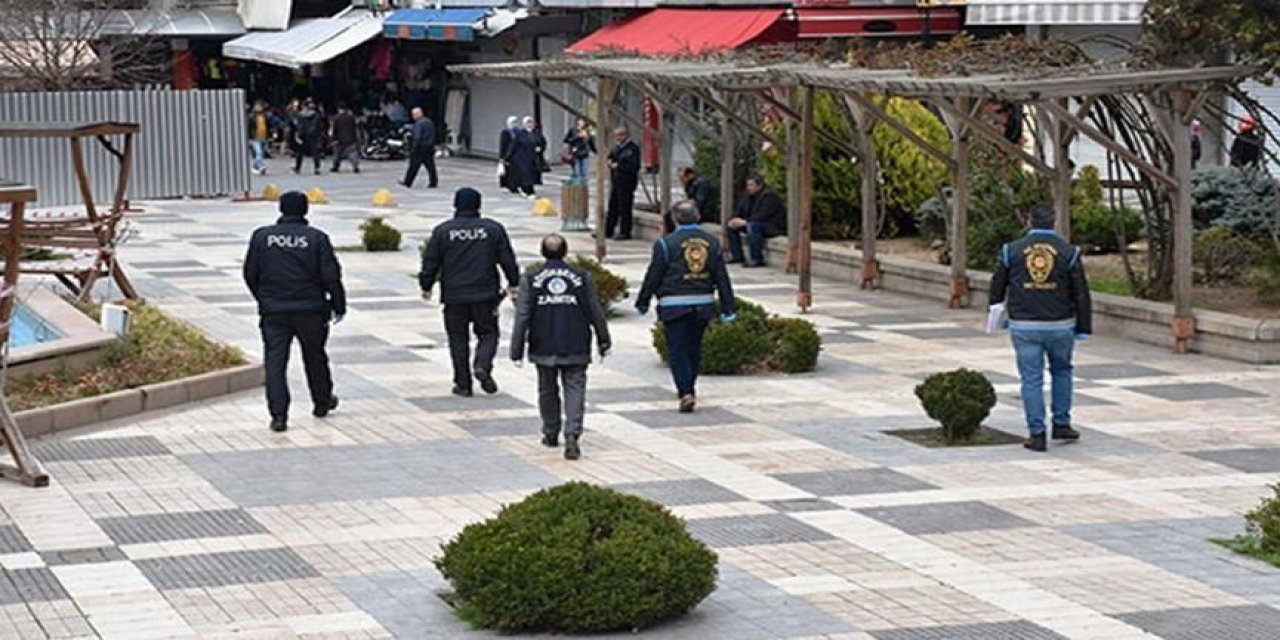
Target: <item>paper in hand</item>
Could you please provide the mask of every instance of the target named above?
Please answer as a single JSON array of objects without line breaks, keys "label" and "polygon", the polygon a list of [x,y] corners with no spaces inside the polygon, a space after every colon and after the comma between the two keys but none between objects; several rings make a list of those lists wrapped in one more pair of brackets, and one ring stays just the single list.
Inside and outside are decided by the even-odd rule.
[{"label": "paper in hand", "polygon": [[986,333],[991,334],[1001,331],[1007,328],[1008,324],[1008,319],[1006,313],[1006,307],[1005,303],[998,303],[990,306],[986,322],[985,329]]}]

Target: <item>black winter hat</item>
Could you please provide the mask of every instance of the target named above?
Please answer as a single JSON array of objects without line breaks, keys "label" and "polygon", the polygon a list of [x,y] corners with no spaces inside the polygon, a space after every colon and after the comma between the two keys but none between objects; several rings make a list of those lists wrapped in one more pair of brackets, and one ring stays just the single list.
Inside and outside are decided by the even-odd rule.
[{"label": "black winter hat", "polygon": [[279,206],[279,210],[283,215],[300,217],[304,216],[308,213],[309,205],[307,197],[305,194],[298,191],[290,191],[280,195]]},{"label": "black winter hat", "polygon": [[454,208],[456,211],[479,212],[481,205],[481,195],[477,190],[467,187],[462,187],[455,192],[454,203]]}]

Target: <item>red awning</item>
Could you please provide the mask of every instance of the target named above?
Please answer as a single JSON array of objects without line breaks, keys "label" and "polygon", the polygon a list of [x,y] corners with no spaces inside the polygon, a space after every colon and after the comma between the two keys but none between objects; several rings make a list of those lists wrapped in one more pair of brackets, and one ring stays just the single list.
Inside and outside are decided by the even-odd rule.
[{"label": "red awning", "polygon": [[959,9],[953,8],[937,8],[928,10],[909,7],[852,7],[846,8],[795,8],[796,19],[799,23],[799,37],[803,39],[816,39],[846,37],[886,37],[917,36],[927,33],[935,35],[952,35],[960,32],[963,24]]},{"label": "red awning", "polygon": [[762,44],[794,40],[796,24],[781,19],[784,9],[699,9],[659,8],[631,16],[602,28],[570,46],[567,51],[573,53],[617,52],[645,55],[701,54],[734,49],[747,44]]}]

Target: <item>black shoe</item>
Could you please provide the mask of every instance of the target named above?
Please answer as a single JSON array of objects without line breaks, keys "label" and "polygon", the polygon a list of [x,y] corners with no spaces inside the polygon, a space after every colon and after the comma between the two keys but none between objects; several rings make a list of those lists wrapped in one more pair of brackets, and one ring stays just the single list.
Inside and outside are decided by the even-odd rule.
[{"label": "black shoe", "polygon": [[616,239],[616,240],[621,241],[630,241],[632,238],[632,236],[628,234],[622,234],[624,235],[619,235]]},{"label": "black shoe", "polygon": [[438,188],[438,184],[429,184],[428,187],[430,189],[434,189]]},{"label": "black shoe", "polygon": [[498,386],[492,377],[488,372],[476,372],[474,375],[479,382],[482,389],[486,394],[495,394],[498,390]]},{"label": "black shoe", "polygon": [[765,263],[762,261],[760,262],[745,262],[743,266],[746,268],[757,268],[764,267]]},{"label": "black shoe", "polygon": [[549,448],[554,448],[559,446],[559,440],[557,434],[544,434],[541,443],[545,446]]},{"label": "black shoe", "polygon": [[1052,428],[1052,432],[1051,436],[1053,440],[1077,441],[1080,437],[1080,433],[1076,430],[1069,426],[1054,425]]},{"label": "black shoe", "polygon": [[403,181],[397,181],[396,184],[403,187],[407,188],[411,188],[411,185]]},{"label": "black shoe", "polygon": [[462,397],[472,397],[473,393],[472,389],[459,386],[454,386],[452,390],[452,394]]},{"label": "black shoe", "polygon": [[1029,437],[1023,444],[1024,448],[1034,451],[1041,452],[1045,452],[1047,449],[1045,434],[1040,434]]},{"label": "black shoe", "polygon": [[314,175],[318,176],[322,175],[322,171],[318,169],[317,169],[314,171]]},{"label": "black shoe", "polygon": [[313,409],[313,416],[319,418],[323,418],[338,407],[339,402],[338,397],[334,394],[326,405],[316,405]]},{"label": "black shoe", "polygon": [[270,429],[275,432],[285,432],[287,429],[287,423],[286,419],[282,418],[273,418],[270,423]]},{"label": "black shoe", "polygon": [[360,170],[358,168],[354,168],[353,171],[353,173],[358,174],[360,173]]},{"label": "black shoe", "polygon": [[578,460],[581,456],[581,452],[578,443],[578,438],[575,436],[566,436],[564,455],[565,459],[570,460]]},{"label": "black shoe", "polygon": [[688,396],[681,397],[679,401],[679,413],[693,413],[696,407],[696,398],[692,395],[686,395]]}]

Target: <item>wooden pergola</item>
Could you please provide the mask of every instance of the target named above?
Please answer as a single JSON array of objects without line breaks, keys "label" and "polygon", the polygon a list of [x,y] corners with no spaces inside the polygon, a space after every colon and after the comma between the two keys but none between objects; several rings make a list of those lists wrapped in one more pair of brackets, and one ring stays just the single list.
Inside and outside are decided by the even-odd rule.
[{"label": "wooden pergola", "polygon": [[[36,201],[37,192],[31,185],[0,182],[0,205],[5,207],[6,223],[0,231],[0,242],[3,242],[5,261],[3,272],[3,283],[0,289],[0,344],[4,349],[0,354],[0,358],[7,358],[7,348],[16,299],[19,276],[19,257],[23,246],[22,240],[26,205]],[[49,478],[26,444],[21,431],[5,399],[0,399],[0,438],[15,464],[0,464],[0,477],[8,477],[30,486],[48,486]]]},{"label": "wooden pergola", "polygon": [[[451,66],[452,73],[515,80],[573,114],[597,124],[598,148],[609,149],[608,125],[618,119],[652,131],[661,143],[660,203],[663,213],[670,207],[672,133],[675,117],[703,125],[678,102],[690,95],[717,111],[722,120],[721,216],[731,215],[733,198],[732,166],[735,135],[743,133],[774,143],[780,142],[754,119],[742,116],[736,102],[749,97],[783,115],[787,121],[788,214],[791,221],[789,265],[795,264],[799,276],[797,304],[806,311],[811,305],[814,143],[819,136],[858,159],[861,166],[861,281],[864,288],[877,287],[880,273],[876,250],[878,164],[871,137],[877,126],[890,127],[950,170],[955,194],[948,241],[950,252],[950,306],[964,306],[969,298],[966,247],[973,142],[981,140],[1047,178],[1059,218],[1059,231],[1069,235],[1071,167],[1068,147],[1077,136],[1088,138],[1153,182],[1166,188],[1173,213],[1174,281],[1174,348],[1182,353],[1195,332],[1192,299],[1191,149],[1188,125],[1212,93],[1253,71],[1249,67],[1229,66],[1150,70],[1071,67],[1036,71],[1036,77],[1014,72],[982,75],[926,76],[909,69],[871,69],[816,62],[769,64],[624,58],[599,58]],[[1142,157],[1091,124],[1088,116],[1100,98],[1116,95],[1136,96],[1149,103],[1174,154],[1171,165]],[[1042,157],[1011,142],[981,115],[983,105],[1003,101],[1034,109],[1047,128],[1051,142]],[[901,97],[925,102],[940,113],[951,134],[951,149],[936,149],[885,109],[887,97]],[[849,141],[815,126],[815,91],[828,90],[843,98],[854,135]],[[661,125],[655,130],[613,106],[622,85],[651,96],[664,110]],[[582,113],[540,85],[539,81],[561,81],[594,102],[593,114]],[[596,156],[596,193],[607,193],[608,167],[603,153]],[[603,228],[605,202],[598,195],[595,210],[597,229]],[[596,233],[596,256],[603,260],[607,252],[603,234]]]}]

